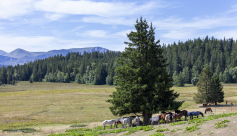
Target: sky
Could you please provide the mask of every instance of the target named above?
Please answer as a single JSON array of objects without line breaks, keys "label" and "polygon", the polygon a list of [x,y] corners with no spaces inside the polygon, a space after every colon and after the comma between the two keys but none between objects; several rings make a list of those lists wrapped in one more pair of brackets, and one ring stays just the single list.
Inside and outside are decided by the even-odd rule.
[{"label": "sky", "polygon": [[233,0],[168,0],[120,0],[36,0],[0,0],[0,50],[10,52],[18,48],[33,52],[75,48],[96,47],[101,47],[116,51],[123,51],[128,46],[124,44],[125,41],[129,42],[127,34],[135,30],[135,21],[141,17],[151,24],[155,27],[155,39],[160,40],[160,44],[169,44],[180,41],[184,42],[188,40],[200,37],[202,39],[208,36],[220,39],[229,38],[237,39],[237,1]]}]

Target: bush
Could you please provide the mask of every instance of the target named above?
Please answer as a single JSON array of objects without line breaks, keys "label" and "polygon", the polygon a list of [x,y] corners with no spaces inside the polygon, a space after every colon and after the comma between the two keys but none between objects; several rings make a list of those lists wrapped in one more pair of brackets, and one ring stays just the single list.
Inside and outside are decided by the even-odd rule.
[{"label": "bush", "polygon": [[198,81],[198,77],[194,77],[191,81],[194,86],[196,86],[196,85]]}]

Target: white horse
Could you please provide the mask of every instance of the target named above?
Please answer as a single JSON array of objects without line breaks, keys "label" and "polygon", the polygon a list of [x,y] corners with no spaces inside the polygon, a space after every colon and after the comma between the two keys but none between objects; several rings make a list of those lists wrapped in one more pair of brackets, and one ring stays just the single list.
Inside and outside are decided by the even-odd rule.
[{"label": "white horse", "polygon": [[140,119],[137,115],[136,118],[134,120],[134,126],[136,124],[137,127],[138,125],[139,127]]},{"label": "white horse", "polygon": [[123,119],[122,122],[123,127],[124,127],[128,124],[130,128],[132,124],[133,117],[128,117],[126,118],[121,118]]},{"label": "white horse", "polygon": [[166,123],[169,123],[169,120],[171,116],[170,114],[166,114],[165,119]]},{"label": "white horse", "polygon": [[151,124],[152,126],[156,120],[157,121],[159,125],[160,121],[160,115],[159,115],[156,117],[150,118]]},{"label": "white horse", "polygon": [[110,124],[110,128],[112,128],[112,124],[117,120],[114,119],[110,119],[112,120],[107,120],[103,121],[103,126],[105,130],[105,125],[108,124]]}]

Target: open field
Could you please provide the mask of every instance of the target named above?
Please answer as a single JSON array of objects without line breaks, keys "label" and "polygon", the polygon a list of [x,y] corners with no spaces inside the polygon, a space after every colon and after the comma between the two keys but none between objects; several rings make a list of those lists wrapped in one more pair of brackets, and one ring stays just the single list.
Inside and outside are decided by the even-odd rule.
[{"label": "open field", "polygon": [[[110,104],[104,101],[110,98],[109,95],[115,90],[115,86],[108,86],[104,85],[98,86],[80,84],[70,83],[59,83],[37,82],[31,84],[28,82],[20,82],[15,86],[10,85],[0,86],[0,129],[24,127],[32,127],[44,131],[38,134],[46,135],[50,133],[63,132],[69,128],[70,124],[83,123],[89,125],[89,127],[94,127],[100,125],[103,120],[107,119],[118,118],[111,114],[109,108]],[[187,84],[185,87],[173,87],[174,90],[181,94],[178,100],[185,100],[185,102],[181,108],[189,111],[198,110],[204,112],[203,108],[193,102],[192,98],[197,91],[196,87]],[[237,84],[224,84],[225,100],[227,100],[229,105],[231,103],[237,103]],[[223,113],[237,112],[237,107],[212,107],[215,114]],[[225,102],[221,103],[225,105]]]}]

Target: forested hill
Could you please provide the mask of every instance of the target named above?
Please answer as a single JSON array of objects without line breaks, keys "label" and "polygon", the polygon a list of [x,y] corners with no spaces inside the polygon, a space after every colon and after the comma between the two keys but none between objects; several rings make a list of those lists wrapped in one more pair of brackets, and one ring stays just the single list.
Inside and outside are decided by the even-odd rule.
[{"label": "forested hill", "polygon": [[[26,81],[30,80],[32,82],[42,81],[43,78],[48,82],[65,82],[76,81],[77,83],[94,84],[113,84],[113,76],[115,75],[114,70],[116,66],[115,60],[120,56],[121,52],[114,52],[108,51],[104,53],[95,52],[82,54],[78,53],[69,53],[65,56],[59,55],[39,60],[22,65],[11,66],[5,67],[0,68],[0,82],[7,84],[13,84],[17,81]],[[237,81],[237,68],[235,68],[237,64],[237,59],[236,55],[237,51],[237,43],[232,39],[218,39],[206,37],[205,39],[198,38],[193,40],[189,40],[185,42],[174,43],[170,45],[163,46],[164,51],[164,55],[167,59],[170,64],[167,69],[169,73],[174,79],[174,84],[177,85],[181,82],[181,84],[187,83],[191,83],[192,80],[198,80],[198,75],[206,64],[210,66],[211,70],[218,75],[221,81],[229,83],[229,82],[236,83]]]},{"label": "forested hill", "polygon": [[173,75],[173,79],[179,78],[182,82],[187,83],[191,83],[192,79],[198,76],[204,66],[205,65],[209,65],[212,71],[219,76],[221,81],[226,82],[235,82],[236,84],[237,78],[237,68],[233,68],[237,66],[237,42],[232,39],[221,39],[209,38],[208,36],[204,39],[197,38],[193,40],[189,40],[185,42],[174,43],[165,47],[163,47],[165,51],[164,50],[164,55],[168,60],[170,64],[168,68],[168,72]]},{"label": "forested hill", "polygon": [[116,66],[115,59],[120,56],[120,52],[106,51],[108,52],[103,53],[95,51],[91,53],[84,52],[84,54],[76,53],[68,53],[66,56],[60,55],[39,60],[22,65],[11,66],[5,67],[0,68],[0,79],[2,83],[9,84],[14,84],[17,80],[24,81],[30,80],[30,82],[35,82],[42,81],[42,78],[49,82],[66,82],[75,81],[79,83],[96,84],[106,84],[106,77],[108,84],[111,84],[113,75],[114,77],[114,70]]}]

